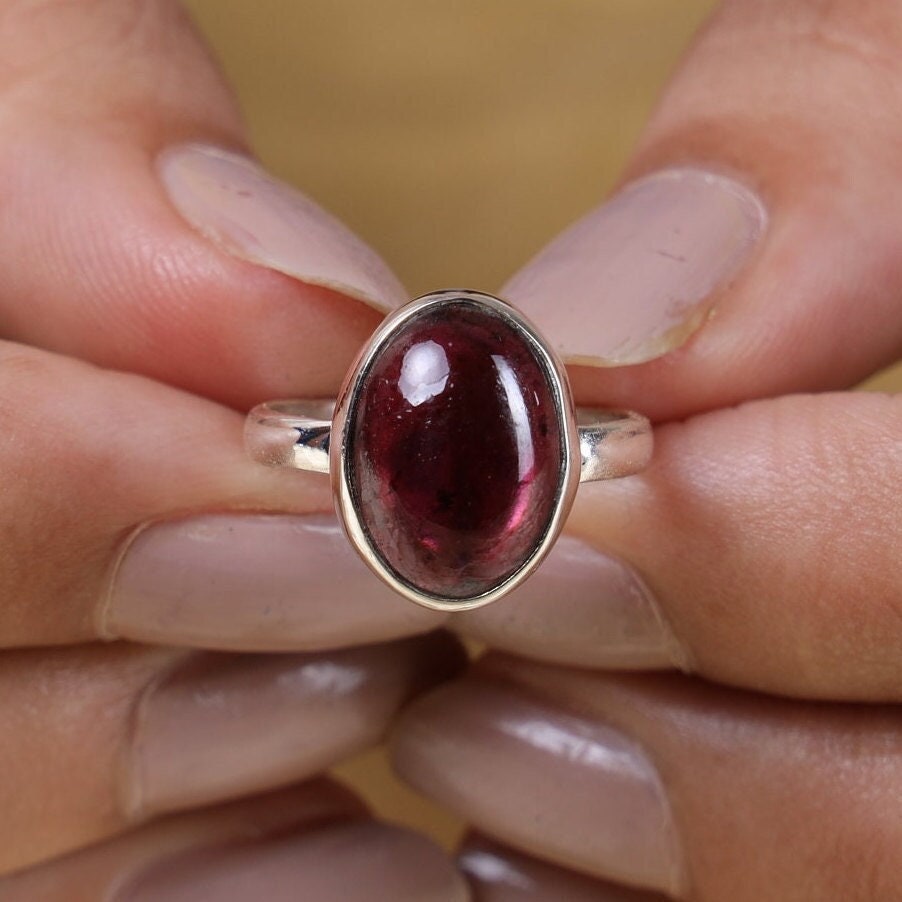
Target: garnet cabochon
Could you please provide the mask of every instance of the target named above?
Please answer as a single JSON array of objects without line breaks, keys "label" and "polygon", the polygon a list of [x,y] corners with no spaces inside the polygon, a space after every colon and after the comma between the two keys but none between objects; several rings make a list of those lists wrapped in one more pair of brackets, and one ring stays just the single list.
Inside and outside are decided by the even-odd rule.
[{"label": "garnet cabochon", "polygon": [[386,337],[359,378],[354,401],[348,408],[345,437],[346,476],[351,502],[367,542],[384,567],[420,593],[462,601],[478,597],[503,584],[535,554],[556,515],[565,477],[565,441],[554,379],[537,349],[517,326],[493,308],[468,299],[445,299],[414,312]]}]

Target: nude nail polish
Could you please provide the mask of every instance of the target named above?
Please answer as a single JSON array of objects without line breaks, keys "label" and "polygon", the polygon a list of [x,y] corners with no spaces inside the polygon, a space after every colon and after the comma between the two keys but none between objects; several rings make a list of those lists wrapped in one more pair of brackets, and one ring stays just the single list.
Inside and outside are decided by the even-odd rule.
[{"label": "nude nail polish", "polygon": [[653,764],[638,743],[611,726],[584,719],[532,699],[525,692],[491,679],[472,677],[436,691],[407,710],[394,737],[393,760],[401,776],[425,794],[448,806],[484,833],[522,851],[600,878],[676,894],[683,887],[682,860],[675,826],[664,786]]},{"label": "nude nail polish", "polygon": [[132,739],[123,762],[122,805],[132,819],[141,820],[161,812],[194,807],[287,784],[314,775],[341,758],[379,742],[399,707],[417,692],[455,673],[462,661],[460,648],[446,635],[438,634],[420,639],[326,653],[294,655],[248,655],[200,654],[147,689],[136,708]]},{"label": "nude nail polish", "polygon": [[257,899],[273,902],[295,902],[300,898],[317,902],[466,902],[468,895],[464,882],[445,855],[424,837],[396,827],[365,821],[355,823],[324,825],[312,830],[266,838],[253,842],[199,851],[162,863],[130,882],[115,897],[115,902],[196,902],[203,899],[219,902],[246,902]]},{"label": "nude nail polish", "polygon": [[688,667],[688,658],[671,631],[651,593],[638,574],[626,564],[599,551],[578,538],[563,534],[533,576],[508,596],[488,606],[456,615],[452,623],[457,631],[499,649],[547,662],[589,667],[638,668]]},{"label": "nude nail polish", "polygon": [[238,257],[284,273],[305,282],[330,288],[384,310],[406,301],[406,291],[381,258],[342,223],[296,189],[272,176],[247,156],[204,144],[188,144],[167,148],[157,161],[160,177],[174,206],[194,227],[226,251]]},{"label": "nude nail polish", "polygon": [[651,360],[679,347],[705,323],[734,278],[753,253],[765,229],[768,218],[763,204],[749,188],[726,176],[699,169],[679,168],[655,173],[626,186],[603,205],[573,224],[512,278],[501,293],[539,323],[555,348],[567,362],[600,366],[635,364]]},{"label": "nude nail polish", "polygon": [[372,574],[352,550],[334,514],[289,515],[211,514],[149,524],[131,536],[114,571],[108,594],[98,613],[100,635],[169,645],[267,651],[312,649],[378,641],[426,631],[440,625],[446,617],[412,604],[397,595]]}]

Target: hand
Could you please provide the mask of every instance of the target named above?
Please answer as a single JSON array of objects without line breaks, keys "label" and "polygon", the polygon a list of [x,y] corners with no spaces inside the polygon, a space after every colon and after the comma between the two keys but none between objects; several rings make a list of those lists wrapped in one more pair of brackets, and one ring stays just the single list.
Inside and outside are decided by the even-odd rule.
[{"label": "hand", "polygon": [[244,459],[240,408],[272,395],[333,393],[353,351],[379,318],[371,306],[399,301],[402,290],[376,255],[306,199],[273,181],[241,155],[245,142],[231,98],[190,26],[172,1],[0,2],[0,318],[0,409],[3,413],[0,572],[0,895],[5,900],[295,898],[299,882],[318,900],[462,900],[465,890],[447,860],[424,839],[371,820],[348,792],[324,782],[295,785],[344,756],[378,741],[402,702],[455,669],[460,653],[447,637],[408,638],[435,628],[441,619],[381,590],[346,545],[331,515],[328,488],[313,477],[268,471]]},{"label": "hand", "polygon": [[[491,654],[461,681],[418,703],[406,714],[395,740],[396,764],[408,780],[508,846],[587,876],[578,878],[497,847],[463,854],[481,900],[611,898],[594,877],[703,902],[758,900],[888,900],[902,898],[902,577],[902,399],[842,391],[899,357],[902,346],[902,169],[897,96],[902,88],[902,4],[895,2],[727,2],[699,39],[655,114],[627,175],[633,184],[559,238],[501,291],[537,320],[571,364],[578,400],[649,411],[659,423],[654,463],[642,476],[582,488],[566,536],[521,594],[457,619],[460,630],[509,654]],[[643,669],[677,667],[696,676],[604,673],[603,669]]]}]

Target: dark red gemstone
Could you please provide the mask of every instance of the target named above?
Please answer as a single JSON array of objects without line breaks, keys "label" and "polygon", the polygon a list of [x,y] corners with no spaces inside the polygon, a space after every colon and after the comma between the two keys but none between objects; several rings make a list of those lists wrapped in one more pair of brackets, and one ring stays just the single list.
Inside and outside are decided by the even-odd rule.
[{"label": "dark red gemstone", "polygon": [[347,432],[348,476],[354,508],[372,547],[388,568],[421,592],[458,599],[472,598],[495,588],[521,568],[546,533],[562,486],[563,435],[550,376],[540,358],[522,333],[491,308],[466,299],[447,301],[426,308],[403,323],[375,356],[361,382],[355,404],[348,411]]}]

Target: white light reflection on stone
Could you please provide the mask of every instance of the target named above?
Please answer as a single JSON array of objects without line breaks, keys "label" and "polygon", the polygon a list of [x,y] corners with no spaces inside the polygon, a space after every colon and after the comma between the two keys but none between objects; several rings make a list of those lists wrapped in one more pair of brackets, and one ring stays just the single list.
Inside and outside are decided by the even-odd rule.
[{"label": "white light reflection on stone", "polygon": [[530,421],[522,391],[515,375],[507,361],[501,356],[491,355],[494,363],[511,412],[518,452],[518,478],[521,482],[530,474],[534,466],[535,456],[530,426]]},{"label": "white light reflection on stone", "polygon": [[450,369],[446,353],[443,347],[434,341],[429,340],[415,344],[404,354],[399,382],[399,389],[403,397],[414,407],[432,399],[444,390],[448,380]]}]

